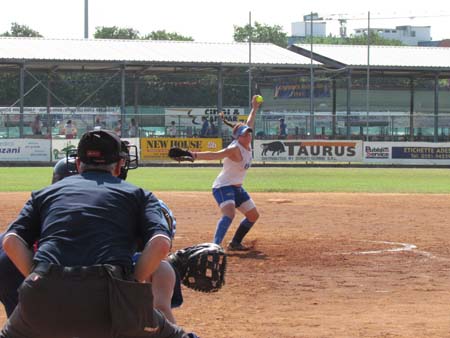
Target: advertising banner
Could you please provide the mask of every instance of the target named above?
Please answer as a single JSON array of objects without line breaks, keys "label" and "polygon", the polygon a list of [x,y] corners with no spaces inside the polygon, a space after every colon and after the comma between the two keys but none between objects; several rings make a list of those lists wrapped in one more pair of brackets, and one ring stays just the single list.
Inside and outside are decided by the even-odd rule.
[{"label": "advertising banner", "polygon": [[222,138],[144,138],[140,140],[140,147],[142,160],[168,159],[168,152],[170,148],[177,147],[194,151],[217,151],[222,149]]},{"label": "advertising banner", "polygon": [[363,158],[364,162],[373,163],[389,163],[391,158],[391,144],[388,142],[364,142],[363,149]]},{"label": "advertising banner", "polygon": [[416,142],[364,142],[363,157],[363,161],[366,163],[393,164],[412,164],[433,165],[431,164],[445,165],[450,164],[450,143],[438,143]]},{"label": "advertising banner", "polygon": [[[79,139],[52,139],[52,162],[56,162],[60,159],[65,158],[67,151],[77,150]],[[139,150],[140,146],[139,142],[139,138],[122,138],[123,141],[127,141],[131,145],[135,145],[137,148],[137,154],[139,154]]]},{"label": "advertising banner", "polygon": [[255,161],[285,162],[362,162],[362,141],[345,141],[311,140],[254,140],[254,157]]},{"label": "advertising banner", "polygon": [[[165,135],[177,137],[204,137],[215,138],[219,136],[219,126],[220,120],[218,108],[167,108],[165,111]],[[246,121],[247,117],[243,108],[231,107],[221,109],[223,110],[225,118],[231,123],[244,122]],[[232,130],[227,126],[222,124],[222,131],[230,132]]]},{"label": "advertising banner", "polygon": [[[210,121],[216,122],[219,117],[217,108],[165,108],[165,125],[168,126],[170,125],[171,121],[175,121],[176,125],[187,127],[201,126],[201,118],[206,117]],[[246,121],[247,116],[244,113],[244,109],[235,107],[222,108],[226,119],[232,122]]]},{"label": "advertising banner", "polygon": [[7,161],[31,161],[44,162],[50,160],[50,140],[44,139],[6,139],[4,140],[0,140],[0,162]]},{"label": "advertising banner", "polygon": [[61,159],[66,157],[66,152],[75,150],[77,149],[79,140],[77,139],[53,139],[52,142],[52,162],[56,162]]},{"label": "advertising banner", "polygon": [[[311,94],[311,86],[309,82],[283,82],[275,85],[274,92],[274,98],[293,99],[310,98]],[[326,97],[330,97],[330,82],[326,81],[314,82],[314,89],[313,94],[315,98]]]}]

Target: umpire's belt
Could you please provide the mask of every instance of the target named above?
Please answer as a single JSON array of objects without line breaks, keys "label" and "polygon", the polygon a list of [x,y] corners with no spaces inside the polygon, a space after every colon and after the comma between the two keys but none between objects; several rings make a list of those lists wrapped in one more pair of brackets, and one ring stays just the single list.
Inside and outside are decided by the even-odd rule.
[{"label": "umpire's belt", "polygon": [[38,262],[34,267],[33,272],[44,275],[50,275],[63,277],[76,278],[103,277],[108,275],[112,275],[117,278],[121,279],[125,279],[128,273],[126,269],[120,266],[107,264],[100,265],[67,267],[44,262]]}]

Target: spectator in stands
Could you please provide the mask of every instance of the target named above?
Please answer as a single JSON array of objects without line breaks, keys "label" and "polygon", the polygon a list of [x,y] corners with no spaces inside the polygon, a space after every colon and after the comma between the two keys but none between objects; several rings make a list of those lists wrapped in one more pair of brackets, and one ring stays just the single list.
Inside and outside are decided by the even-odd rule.
[{"label": "spectator in stands", "polygon": [[279,120],[278,137],[280,139],[286,139],[287,135],[287,126],[284,118],[280,118]]},{"label": "spectator in stands", "polygon": [[65,139],[72,139],[76,136],[77,132],[77,130],[72,122],[72,121],[70,118],[65,125],[64,128]]},{"label": "spectator in stands", "polygon": [[103,128],[104,128],[104,126],[100,120],[100,117],[97,116],[95,120],[94,130],[99,130]]},{"label": "spectator in stands", "polygon": [[36,115],[34,119],[31,123],[30,125],[33,135],[42,135],[42,128],[43,124],[41,120],[40,115]]},{"label": "spectator in stands", "polygon": [[209,128],[209,124],[206,116],[202,116],[202,127],[200,133],[200,137],[207,137],[208,130]]},{"label": "spectator in stands", "polygon": [[175,121],[171,121],[171,124],[169,128],[168,129],[168,133],[170,137],[176,137],[177,135],[177,130]]},{"label": "spectator in stands", "polygon": [[217,136],[218,132],[216,125],[214,123],[214,118],[211,116],[210,118],[208,132],[208,136],[215,137]]},{"label": "spectator in stands", "polygon": [[128,136],[131,137],[137,137],[138,135],[138,127],[135,118],[131,118],[130,123],[128,130]]},{"label": "spectator in stands", "polygon": [[122,127],[122,122],[120,118],[117,122],[116,126],[114,128],[114,132],[120,137],[121,137]]}]

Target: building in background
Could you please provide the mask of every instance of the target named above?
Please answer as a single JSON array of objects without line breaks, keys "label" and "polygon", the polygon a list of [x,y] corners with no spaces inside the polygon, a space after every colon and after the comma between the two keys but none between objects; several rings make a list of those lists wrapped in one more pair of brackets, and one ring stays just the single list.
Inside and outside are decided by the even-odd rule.
[{"label": "building in background", "polygon": [[317,13],[311,13],[313,14],[303,15],[303,22],[293,22],[291,25],[291,33],[293,37],[303,37],[303,38],[311,36],[311,18],[312,20],[312,36],[317,37],[326,37],[326,23],[323,19],[319,17]]},{"label": "building in background", "polygon": [[[381,37],[386,39],[397,40],[401,41],[405,45],[414,46],[421,45],[421,43],[427,42],[431,42],[431,33],[430,35],[431,27],[429,26],[411,26],[407,25],[405,26],[397,26],[394,28],[370,28],[371,32],[377,34]],[[367,35],[368,27],[364,28],[359,28],[354,30],[356,36]]]},{"label": "building in background", "polygon": [[[288,39],[288,45],[296,43],[304,42],[308,38],[312,36],[315,37],[326,37],[326,23],[323,18],[319,17],[318,13],[313,13],[303,16],[303,21],[299,22],[295,22],[291,23],[291,35]],[[310,26],[312,22],[312,27]]]}]

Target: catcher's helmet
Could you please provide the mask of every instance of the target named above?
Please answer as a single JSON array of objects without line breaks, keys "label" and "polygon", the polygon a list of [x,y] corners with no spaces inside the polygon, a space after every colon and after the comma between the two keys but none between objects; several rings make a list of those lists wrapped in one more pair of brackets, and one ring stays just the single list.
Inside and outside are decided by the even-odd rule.
[{"label": "catcher's helmet", "polygon": [[75,162],[75,157],[67,156],[64,158],[59,160],[55,165],[53,170],[52,183],[52,184],[63,179],[63,178],[74,175],[78,173]]},{"label": "catcher's helmet", "polygon": [[120,178],[126,181],[128,170],[135,169],[138,167],[138,157],[137,148],[135,145],[131,145],[128,141],[124,140],[121,140],[121,152],[124,156],[122,157],[125,161],[124,165],[121,167],[121,171],[119,177]]},{"label": "catcher's helmet", "polygon": [[161,206],[161,210],[169,226],[169,229],[171,233],[171,239],[173,239],[175,235],[176,231],[176,219],[169,207],[161,200],[159,200],[159,202]]},{"label": "catcher's helmet", "polygon": [[[170,237],[172,239],[175,237],[175,233],[177,229],[177,221],[171,210],[163,200],[158,200],[161,207],[161,210],[166,220],[168,225],[169,225]],[[136,263],[139,258],[140,257],[141,257],[142,252],[136,252],[133,256],[133,262]]]},{"label": "catcher's helmet", "polygon": [[[161,207],[161,210],[168,224],[171,235],[171,239],[173,240],[176,230],[176,219],[169,207],[165,204],[165,202],[159,199],[159,203]],[[136,263],[142,253],[140,252],[136,252],[133,256],[133,262]]]}]

